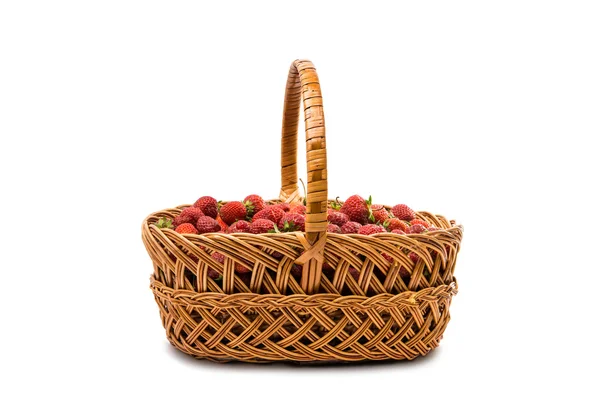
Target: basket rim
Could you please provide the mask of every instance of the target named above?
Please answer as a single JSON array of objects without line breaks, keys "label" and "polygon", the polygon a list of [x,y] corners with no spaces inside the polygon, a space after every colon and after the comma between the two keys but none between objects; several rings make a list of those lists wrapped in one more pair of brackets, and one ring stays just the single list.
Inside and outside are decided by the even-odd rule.
[{"label": "basket rim", "polygon": [[421,304],[429,302],[432,298],[443,295],[454,296],[458,294],[458,282],[454,276],[451,283],[421,289],[417,291],[404,291],[398,294],[382,293],[370,296],[333,294],[329,293],[303,294],[292,294],[288,295],[278,294],[266,294],[247,292],[230,294],[211,292],[197,292],[185,289],[175,289],[167,286],[151,275],[150,280],[150,288],[154,294],[167,299],[178,300],[184,299],[187,305],[207,307],[212,306],[211,301],[226,301],[228,305],[235,304],[246,307],[282,306],[317,306],[321,304],[327,304],[342,307],[396,307],[400,304],[407,306],[416,307]]}]

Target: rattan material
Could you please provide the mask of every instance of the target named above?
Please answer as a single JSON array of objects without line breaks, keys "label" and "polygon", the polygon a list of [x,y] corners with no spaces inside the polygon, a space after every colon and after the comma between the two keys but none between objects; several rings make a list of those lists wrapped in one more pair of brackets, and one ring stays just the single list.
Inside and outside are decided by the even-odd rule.
[{"label": "rattan material", "polygon": [[223,361],[235,360],[260,362],[269,361],[359,361],[363,360],[410,359],[426,354],[437,346],[450,318],[448,308],[456,289],[455,283],[413,292],[408,291],[398,295],[380,294],[370,298],[359,296],[340,296],[336,294],[286,295],[243,293],[233,294],[203,293],[169,288],[152,278],[151,283],[169,341],[178,349],[195,357]]},{"label": "rattan material", "polygon": [[[420,211],[417,216],[442,230],[415,235],[384,233],[369,236],[327,234],[327,176],[324,121],[320,87],[314,66],[308,61],[295,61],[291,67],[286,90],[282,134],[282,187],[279,201],[294,202],[302,199],[297,185],[296,146],[300,103],[304,103],[308,179],[306,233],[281,233],[256,235],[244,233],[225,234],[181,235],[169,229],[159,229],[153,224],[161,217],[176,217],[186,205],[153,213],[142,224],[142,238],[154,265],[152,286],[168,338],[175,347],[196,357],[219,360],[268,361],[284,360],[303,361],[410,359],[436,348],[449,319],[448,307],[456,288],[453,274],[462,236],[462,227],[442,216]],[[216,281],[207,276],[209,267],[222,274],[222,281]],[[247,267],[252,273],[242,275],[234,271],[236,263]],[[226,257],[222,265],[210,256],[215,250]],[[301,277],[294,276],[294,266],[302,266]],[[416,264],[408,257],[414,252],[419,259]],[[351,268],[359,272],[353,277]]]}]

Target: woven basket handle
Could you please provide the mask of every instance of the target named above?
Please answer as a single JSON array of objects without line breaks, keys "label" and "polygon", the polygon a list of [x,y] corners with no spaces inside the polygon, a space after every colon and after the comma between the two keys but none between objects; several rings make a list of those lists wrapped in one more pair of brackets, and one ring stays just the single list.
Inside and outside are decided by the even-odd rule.
[{"label": "woven basket handle", "polygon": [[314,65],[309,60],[296,60],[291,65],[286,86],[282,130],[281,161],[281,199],[289,202],[298,200],[300,195],[297,183],[297,140],[300,106],[302,101],[304,105],[305,131],[306,135],[307,171],[306,224],[305,222],[306,240],[301,242],[305,245],[305,252],[296,262],[304,265],[301,286],[309,294],[318,292],[323,262],[323,249],[326,241],[327,221],[327,171],[324,116],[323,112],[322,97],[318,77]]}]

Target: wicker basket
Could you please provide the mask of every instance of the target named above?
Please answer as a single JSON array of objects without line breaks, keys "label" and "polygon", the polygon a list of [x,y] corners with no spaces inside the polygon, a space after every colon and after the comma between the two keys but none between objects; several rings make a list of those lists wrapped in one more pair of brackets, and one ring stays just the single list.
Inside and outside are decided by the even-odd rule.
[{"label": "wicker basket", "polygon": [[[297,184],[297,139],[300,104],[304,103],[308,178],[307,197],[306,232],[263,234],[256,235],[247,233],[184,235],[153,225],[161,216],[176,217],[186,205],[154,213],[145,219],[142,230],[143,241],[154,265],[151,286],[168,339],[176,348],[195,357],[221,361],[239,360],[253,362],[287,361],[306,362],[411,359],[428,353],[438,345],[448,322],[451,299],[457,292],[453,271],[462,236],[462,227],[441,216],[420,211],[416,216],[442,229],[438,231],[406,235],[383,233],[368,236],[327,234],[327,177],[325,131],[321,91],[315,68],[310,61],[298,60],[291,65],[285,95],[282,135],[282,186],[280,198],[271,202],[290,202],[302,200]],[[216,281],[206,276],[209,267],[221,273],[222,281]],[[236,262],[252,270],[250,274],[239,274],[234,271]],[[215,250],[226,257],[223,264],[214,260],[211,255]],[[408,256],[412,251],[420,258],[415,264]],[[293,266],[301,266],[301,276],[293,272]]]}]

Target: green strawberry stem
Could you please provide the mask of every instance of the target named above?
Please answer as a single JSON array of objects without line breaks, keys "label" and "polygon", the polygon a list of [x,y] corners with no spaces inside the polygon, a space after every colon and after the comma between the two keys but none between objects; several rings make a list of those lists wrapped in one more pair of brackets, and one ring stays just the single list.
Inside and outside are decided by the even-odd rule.
[{"label": "green strawberry stem", "polygon": [[307,192],[306,187],[302,179],[300,177],[299,179],[303,187],[304,195],[303,201],[303,205],[307,206],[306,205],[307,203],[306,200]]},{"label": "green strawberry stem", "polygon": [[168,218],[164,217],[163,217],[156,221],[155,224],[158,228],[164,228],[173,229],[172,220]]}]

